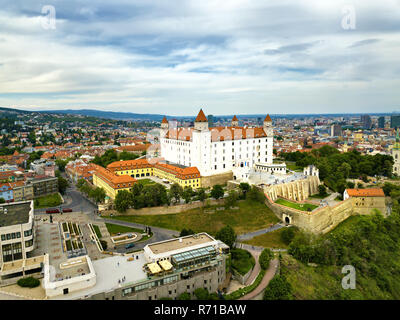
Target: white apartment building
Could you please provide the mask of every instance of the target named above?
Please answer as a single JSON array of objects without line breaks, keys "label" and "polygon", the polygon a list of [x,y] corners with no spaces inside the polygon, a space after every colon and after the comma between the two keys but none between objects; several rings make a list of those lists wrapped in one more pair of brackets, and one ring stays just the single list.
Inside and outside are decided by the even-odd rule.
[{"label": "white apartment building", "polygon": [[251,168],[257,163],[263,163],[267,165],[273,165],[273,134],[272,121],[269,115],[264,119],[263,127],[253,127],[239,126],[239,122],[236,116],[233,117],[231,126],[209,128],[207,119],[202,109],[200,110],[193,127],[185,128],[170,128],[165,116],[161,126],[161,157],[170,162],[189,167],[196,167],[199,169],[201,176],[207,176],[224,173],[240,168],[246,169]]}]

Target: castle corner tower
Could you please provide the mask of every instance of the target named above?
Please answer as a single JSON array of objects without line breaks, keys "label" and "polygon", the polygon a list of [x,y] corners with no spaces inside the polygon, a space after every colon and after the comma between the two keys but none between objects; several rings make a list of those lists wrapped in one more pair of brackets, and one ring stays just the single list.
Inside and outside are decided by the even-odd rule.
[{"label": "castle corner tower", "polygon": [[265,132],[268,137],[272,137],[273,135],[272,119],[271,118],[268,114],[264,120],[263,124],[263,128]]},{"label": "castle corner tower", "polygon": [[202,109],[201,108],[195,120],[194,125],[194,129],[200,131],[207,131],[208,129],[208,121]]},{"label": "castle corner tower", "polygon": [[239,122],[237,117],[235,116],[237,115],[235,115],[232,120],[231,123],[232,127],[237,127],[239,126]]}]

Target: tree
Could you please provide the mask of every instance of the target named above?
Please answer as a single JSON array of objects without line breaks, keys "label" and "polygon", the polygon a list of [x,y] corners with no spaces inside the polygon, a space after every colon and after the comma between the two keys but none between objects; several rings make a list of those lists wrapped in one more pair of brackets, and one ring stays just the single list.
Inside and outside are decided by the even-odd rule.
[{"label": "tree", "polygon": [[289,227],[287,227],[282,230],[280,234],[280,237],[283,242],[287,245],[289,245],[294,238],[297,230],[297,228],[293,226]]},{"label": "tree", "polygon": [[183,189],[183,193],[182,196],[185,201],[185,203],[190,203],[193,195],[193,191],[192,187],[188,186],[187,186]]},{"label": "tree", "polygon": [[177,203],[179,202],[181,197],[183,193],[183,189],[182,188],[178,183],[175,183],[171,185],[170,192],[171,197],[175,199],[175,203]]},{"label": "tree", "polygon": [[4,198],[2,197],[0,197],[0,203],[5,203],[6,202]]},{"label": "tree", "polygon": [[121,213],[125,212],[128,208],[132,206],[133,201],[132,197],[132,193],[126,190],[122,190],[118,192],[115,198],[114,203],[117,211]]},{"label": "tree", "polygon": [[250,200],[262,203],[265,203],[265,198],[266,198],[263,192],[259,190],[256,186],[252,186],[250,190],[247,193],[246,198],[248,198]]},{"label": "tree", "polygon": [[69,185],[68,181],[60,175],[58,177],[58,189],[61,194],[64,194]]},{"label": "tree", "polygon": [[191,300],[191,298],[190,293],[186,292],[185,292],[181,294],[180,294],[177,299],[180,300]]},{"label": "tree", "polygon": [[65,170],[65,167],[69,161],[70,160],[63,160],[59,159],[55,161],[56,165],[57,165],[59,170],[62,172],[66,171]]},{"label": "tree", "polygon": [[236,205],[238,198],[238,193],[234,190],[230,190],[227,197],[225,199],[225,206],[227,209]]},{"label": "tree", "polygon": [[251,186],[247,183],[240,183],[239,188],[241,190],[242,198],[243,199],[247,198],[246,197],[246,193],[250,190]]},{"label": "tree", "polygon": [[319,196],[324,197],[327,195],[326,187],[322,184],[318,186],[319,194]]},{"label": "tree", "polygon": [[234,230],[231,226],[227,225],[217,232],[216,237],[216,239],[219,239],[231,248],[233,248],[233,246],[236,240],[236,235]]},{"label": "tree", "polygon": [[209,293],[207,289],[203,288],[199,288],[194,291],[194,294],[198,301],[199,300],[208,300],[209,296]]},{"label": "tree", "polygon": [[269,283],[264,293],[264,300],[288,300],[292,299],[292,288],[290,284],[284,276],[280,275],[276,275]]},{"label": "tree", "polygon": [[204,202],[207,197],[206,193],[204,188],[199,188],[197,192],[197,196],[200,201],[204,204]]},{"label": "tree", "polygon": [[89,191],[89,196],[97,203],[99,203],[104,202],[105,196],[106,198],[106,193],[103,188],[97,187],[95,189],[91,189],[90,193]]},{"label": "tree", "polygon": [[270,262],[273,257],[273,254],[271,250],[267,248],[265,248],[262,252],[259,257],[259,263],[261,268],[265,270],[269,268]]},{"label": "tree", "polygon": [[180,237],[191,235],[196,233],[191,229],[184,229],[186,228],[182,229],[180,233]]},{"label": "tree", "polygon": [[211,191],[211,197],[213,197],[215,199],[219,199],[223,197],[224,195],[224,190],[222,186],[217,184],[218,185],[214,185]]}]

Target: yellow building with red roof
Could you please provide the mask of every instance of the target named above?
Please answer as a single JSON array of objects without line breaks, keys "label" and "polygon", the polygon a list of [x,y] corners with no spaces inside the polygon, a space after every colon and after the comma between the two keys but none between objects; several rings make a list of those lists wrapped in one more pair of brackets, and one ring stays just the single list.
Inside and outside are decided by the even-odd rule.
[{"label": "yellow building with red roof", "polygon": [[97,187],[103,188],[108,196],[112,199],[114,199],[119,191],[124,190],[129,191],[137,180],[129,175],[119,175],[114,172],[100,166],[95,165],[93,173],[93,184]]},{"label": "yellow building with red roof", "polygon": [[134,160],[118,161],[112,163],[107,166],[108,170],[120,176],[124,175],[128,175],[137,179],[153,176],[168,180],[173,183],[177,183],[183,187],[189,186],[195,189],[201,187],[201,178],[199,170],[195,167],[184,167],[166,163],[160,159],[154,159],[150,162],[146,159],[138,159]]}]

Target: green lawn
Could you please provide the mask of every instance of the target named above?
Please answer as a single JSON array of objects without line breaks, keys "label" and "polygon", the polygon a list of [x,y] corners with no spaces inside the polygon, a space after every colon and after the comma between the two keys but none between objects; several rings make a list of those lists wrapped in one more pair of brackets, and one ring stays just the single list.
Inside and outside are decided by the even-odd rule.
[{"label": "green lawn", "polygon": [[249,240],[244,241],[244,243],[249,244],[255,246],[259,246],[267,248],[287,248],[287,246],[281,239],[281,232],[285,229],[283,228],[277,230],[258,236],[253,238]]},{"label": "green lawn", "polygon": [[102,238],[102,233],[101,235],[100,229],[97,225],[93,224],[93,228],[96,234],[99,239]]},{"label": "green lawn", "polygon": [[54,207],[59,206],[62,202],[62,200],[59,194],[57,193],[49,195],[41,197],[40,197],[34,200],[34,207],[37,209],[41,208]]},{"label": "green lawn", "polygon": [[287,169],[298,172],[302,172],[303,170],[303,168],[299,166],[297,166],[294,164],[290,164],[286,163],[286,165]]},{"label": "green lawn", "polygon": [[293,202],[283,199],[279,198],[279,199],[274,202],[281,205],[282,205],[299,210],[304,211],[311,211],[319,207],[316,205],[306,203],[302,204]]},{"label": "green lawn", "polygon": [[272,223],[280,221],[271,210],[264,204],[247,200],[238,203],[239,210],[232,210],[232,209],[217,211],[215,206],[206,209],[207,211],[214,209],[214,212],[204,212],[203,208],[198,208],[175,214],[161,215],[140,215],[120,216],[106,217],[118,220],[138,223],[147,225],[160,227],[180,231],[184,228],[189,228],[196,232],[206,232],[214,235],[223,227],[227,225],[232,226],[237,234],[240,234],[268,227]]},{"label": "green lawn", "polygon": [[113,236],[117,234],[118,233],[127,233],[131,232],[144,233],[144,230],[142,229],[133,228],[129,227],[106,223],[107,230],[108,230],[111,236]]},{"label": "green lawn", "polygon": [[242,275],[244,275],[249,271],[252,269],[255,264],[255,260],[253,256],[247,251],[242,249],[237,249],[237,248],[231,250],[231,255],[232,259],[231,262],[231,267],[237,271]]},{"label": "green lawn", "polygon": [[147,185],[156,184],[156,182],[150,179],[146,178],[144,179],[138,179],[138,183],[142,184],[143,185]]}]

